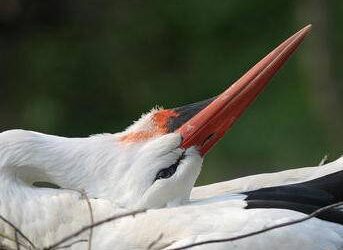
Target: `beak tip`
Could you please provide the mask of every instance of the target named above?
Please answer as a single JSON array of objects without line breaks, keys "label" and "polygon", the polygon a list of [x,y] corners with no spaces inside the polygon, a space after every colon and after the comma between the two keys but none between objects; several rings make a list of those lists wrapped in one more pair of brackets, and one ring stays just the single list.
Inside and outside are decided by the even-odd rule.
[{"label": "beak tip", "polygon": [[309,24],[305,26],[301,31],[301,33],[304,33],[302,34],[307,35],[312,29],[312,24]]},{"label": "beak tip", "polygon": [[294,52],[302,42],[312,28],[311,23],[300,30],[283,42],[253,67],[244,75],[210,103],[198,113],[181,126],[178,130],[181,134],[183,138],[182,147],[187,148],[191,146],[196,146],[203,157],[213,145],[230,129],[232,125],[265,87],[271,79]]},{"label": "beak tip", "polygon": [[309,25],[305,26],[305,29],[311,29],[312,28],[312,24],[307,24]]}]

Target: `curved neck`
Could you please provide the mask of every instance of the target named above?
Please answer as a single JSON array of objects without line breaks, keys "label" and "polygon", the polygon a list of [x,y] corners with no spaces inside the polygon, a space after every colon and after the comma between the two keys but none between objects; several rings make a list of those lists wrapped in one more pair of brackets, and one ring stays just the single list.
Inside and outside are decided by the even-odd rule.
[{"label": "curved neck", "polygon": [[98,136],[86,138],[67,138],[20,130],[10,130],[0,134],[0,192],[4,192],[5,189],[15,185],[24,187],[30,187],[34,181],[45,181],[53,183],[61,187],[66,188],[82,190],[86,190],[93,194],[93,190],[89,190],[90,186],[94,189],[99,188],[97,181],[102,179],[108,170],[104,164],[107,164],[115,159],[116,155],[114,148],[115,139],[111,136]]},{"label": "curved neck", "polygon": [[[75,171],[77,167],[77,160],[80,160],[85,157],[83,156],[80,143],[74,143],[82,140],[78,139],[71,139],[43,134],[29,131],[17,130],[10,130],[0,134],[0,155],[1,159],[0,168],[0,176],[6,179],[11,178],[20,179],[23,181],[28,181],[35,178],[46,178],[58,182],[68,182],[73,180],[76,175]],[[69,175],[63,175],[63,180],[57,172],[68,171]],[[75,160],[72,159],[76,156]]]},{"label": "curved neck", "polygon": [[[103,143],[97,143],[104,139],[100,137],[80,138],[67,138],[20,130],[12,130],[0,133],[0,214],[17,226],[34,241],[43,242],[39,238],[45,235],[54,235],[58,232],[62,238],[70,230],[74,231],[81,226],[89,224],[89,214],[86,199],[78,192],[62,189],[38,188],[32,186],[33,181],[46,181],[54,183],[64,188],[78,190],[84,190],[97,177],[96,163],[102,155],[101,151]],[[91,199],[96,217],[101,218],[110,214],[116,210],[109,201]],[[58,223],[58,218],[62,218],[67,221],[65,230],[56,230],[57,225],[63,227],[63,223]],[[5,227],[4,232],[14,233],[12,229]],[[96,209],[97,203],[101,204],[101,209]],[[0,229],[4,226],[0,222]],[[38,231],[36,225],[40,225]],[[56,234],[55,239],[60,238]]]}]

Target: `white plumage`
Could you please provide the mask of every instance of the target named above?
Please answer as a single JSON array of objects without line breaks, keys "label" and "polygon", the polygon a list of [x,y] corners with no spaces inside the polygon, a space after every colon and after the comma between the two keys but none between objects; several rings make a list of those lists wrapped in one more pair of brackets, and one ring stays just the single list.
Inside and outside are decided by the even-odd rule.
[{"label": "white plumage", "polygon": [[[50,176],[46,179],[35,179],[50,181],[66,188],[83,189],[89,194],[96,221],[134,209],[145,207],[161,208],[150,210],[133,218],[124,218],[118,221],[95,228],[92,245],[97,249],[131,249],[145,249],[162,233],[162,238],[155,247],[169,246],[171,248],[198,241],[228,237],[245,233],[304,216],[299,212],[281,209],[246,209],[245,195],[234,195],[243,191],[253,190],[261,187],[300,182],[343,170],[343,158],[331,163],[318,167],[297,169],[271,174],[252,176],[193,189],[190,202],[184,193],[189,194],[189,188],[193,185],[202,163],[200,157],[191,149],[187,150],[187,156],[181,163],[179,168],[197,169],[187,174],[194,179],[190,183],[188,178],[171,180],[158,186],[159,192],[152,187],[141,192],[123,193],[128,180],[117,172],[124,166],[109,155],[105,158],[105,152],[113,151],[113,156],[118,156],[114,146],[116,135],[103,135],[84,139],[84,147],[80,147],[80,139],[66,139],[25,131],[9,131],[1,134],[1,154],[2,158],[0,189],[0,213],[18,227],[39,247],[47,246],[90,223],[86,200],[76,191],[33,187],[18,176],[25,176],[26,180],[33,181],[35,176]],[[241,249],[274,249],[286,249],[302,247],[302,249],[341,249],[343,242],[343,226],[315,218],[305,222],[232,243],[212,244],[211,249],[228,249],[237,245]],[[171,162],[179,155],[172,150],[180,139],[178,135],[167,135],[143,147],[152,152],[160,149],[159,155],[163,155],[165,162]],[[0,232],[13,237],[13,229],[1,223]],[[87,243],[74,244],[74,249],[86,249]],[[170,204],[162,203],[164,196],[174,201]],[[177,185],[181,188],[171,191],[168,184]],[[98,161],[101,157],[102,162],[110,163],[113,159],[112,164],[100,166]],[[89,232],[85,232],[81,238],[87,239]],[[3,163],[18,164],[11,168]],[[151,167],[151,161],[147,166],[139,166],[143,168]],[[145,193],[154,193],[151,198]],[[38,175],[39,171],[47,171],[43,174]],[[209,249],[205,244],[201,249]],[[109,175],[108,168],[114,173]],[[109,143],[106,151],[105,142]],[[82,177],[88,182],[81,182]],[[97,187],[102,182],[103,188]],[[16,155],[8,154],[17,151]],[[171,149],[171,156],[167,153]]]},{"label": "white plumage", "polygon": [[261,188],[281,185],[285,185],[303,182],[315,179],[337,172],[341,171],[343,168],[343,156],[335,161],[328,163],[324,165],[320,166],[297,168],[274,173],[268,173],[253,175],[236,179],[230,181],[226,181],[212,184],[204,186],[196,187],[192,189],[191,197],[195,199],[200,199],[228,193],[239,193],[254,190]]},{"label": "white plumage", "polygon": [[[94,228],[89,242],[91,230],[87,230],[58,246],[70,244],[70,249],[86,249],[90,246],[94,249],[172,249],[203,241],[233,237],[304,217],[316,209],[342,200],[342,188],[343,158],[322,166],[296,169],[275,173],[250,176],[230,181],[194,188],[194,184],[201,170],[203,156],[224,134],[244,109],[248,106],[270,78],[300,43],[310,28],[306,27],[283,43],[239,81],[217,98],[171,110],[153,110],[123,132],[115,134],[105,134],[82,138],[68,138],[21,130],[11,130],[0,133],[0,215],[14,225],[39,249],[44,249],[90,224],[110,217],[142,209],[147,210],[134,216],[128,216],[102,224]],[[343,249],[342,211],[336,209],[322,217],[312,218],[303,222],[234,241],[201,245],[193,249]],[[3,220],[0,224],[0,245],[12,248],[16,246],[15,239],[18,235],[20,244],[29,246],[28,242]],[[43,181],[58,185],[60,189],[38,187],[32,184]],[[94,222],[91,218],[88,201],[91,205]]]}]

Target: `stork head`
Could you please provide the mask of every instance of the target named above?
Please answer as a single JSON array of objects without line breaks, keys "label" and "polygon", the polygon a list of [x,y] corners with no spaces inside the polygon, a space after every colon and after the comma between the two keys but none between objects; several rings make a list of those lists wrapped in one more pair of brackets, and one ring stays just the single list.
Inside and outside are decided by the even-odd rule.
[{"label": "stork head", "polygon": [[[222,93],[214,98],[177,108],[169,109],[155,109],[144,115],[136,122],[121,133],[92,137],[85,139],[55,139],[52,143],[50,135],[42,140],[37,139],[37,132],[29,136],[30,140],[25,140],[21,142],[28,150],[28,154],[25,159],[29,159],[29,164],[14,160],[14,164],[24,165],[28,176],[36,175],[34,169],[40,168],[44,172],[40,174],[60,186],[69,188],[84,189],[90,196],[109,199],[121,207],[132,208],[142,207],[147,208],[157,208],[179,204],[188,199],[195,182],[200,172],[203,158],[206,154],[224,135],[264,88],[273,76],[277,72],[299,45],[311,28],[307,26],[282,43]],[[14,136],[8,133],[7,137],[13,140]],[[43,155],[36,156],[40,151]],[[22,149],[16,152],[22,153]],[[32,143],[39,141],[39,144]]]},{"label": "stork head", "polygon": [[195,182],[200,172],[203,158],[209,150],[229,130],[232,125],[263,89],[274,75],[296,49],[310,29],[309,25],[289,38],[276,48],[221,94],[216,97],[203,101],[173,109],[154,109],[132,125],[125,131],[116,135],[118,144],[122,150],[117,159],[119,167],[122,173],[111,190],[115,194],[119,194],[117,202],[124,206],[156,208],[176,204],[188,199]]}]

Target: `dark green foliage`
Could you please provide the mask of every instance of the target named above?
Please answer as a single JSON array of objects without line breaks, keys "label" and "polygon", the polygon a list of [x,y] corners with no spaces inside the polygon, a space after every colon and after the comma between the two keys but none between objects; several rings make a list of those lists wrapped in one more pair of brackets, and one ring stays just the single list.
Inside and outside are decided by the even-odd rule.
[{"label": "dark green foliage", "polygon": [[[339,0],[327,2],[324,7],[314,1],[240,1],[236,0],[230,1],[145,1],[37,0],[0,0],[0,130],[21,128],[68,136],[83,136],[96,133],[120,131],[156,104],[166,107],[174,107],[201,100],[216,95],[280,42],[307,23],[314,23],[313,33],[273,82],[226,138],[209,154],[200,183],[206,183],[230,178],[240,175],[307,165],[315,165],[327,153],[334,158],[343,148],[343,136],[340,128],[342,117],[342,45],[343,39],[342,18],[343,4]],[[336,96],[321,95],[321,87],[325,89],[326,83],[313,84],[317,78],[310,77],[313,71],[320,75],[329,74],[329,78],[335,83],[327,85]],[[329,61],[323,61],[319,49],[311,45],[315,41],[326,41],[324,55],[328,55]],[[329,72],[319,72],[310,62],[331,63]],[[325,100],[337,99],[334,105],[327,106]],[[318,27],[326,27],[327,33]],[[319,69],[326,67],[320,63]]]}]

